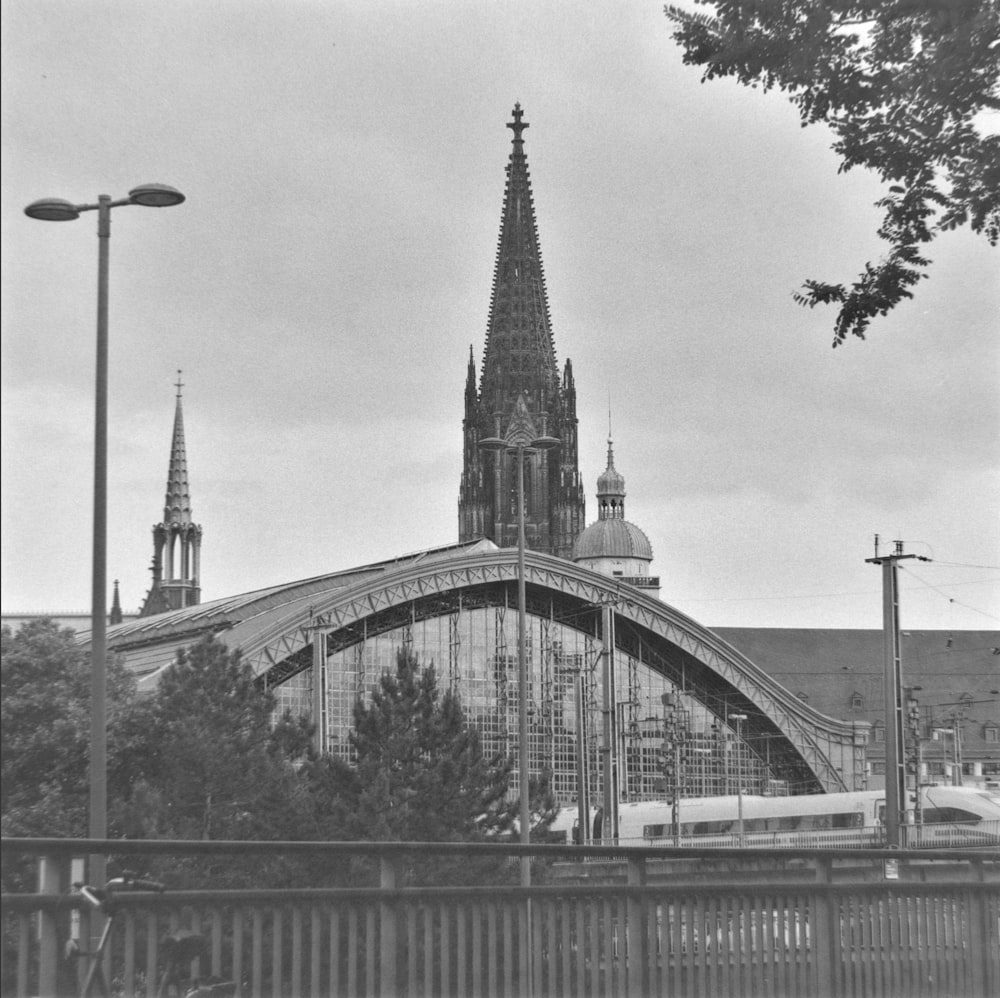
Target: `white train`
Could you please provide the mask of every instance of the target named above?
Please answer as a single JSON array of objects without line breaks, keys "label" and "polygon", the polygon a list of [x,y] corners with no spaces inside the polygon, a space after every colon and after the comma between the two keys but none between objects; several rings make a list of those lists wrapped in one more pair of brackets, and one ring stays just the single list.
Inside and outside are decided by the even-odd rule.
[{"label": "white train", "polygon": [[[752,795],[680,799],[678,806],[678,829],[674,826],[673,804],[661,800],[620,804],[618,845],[678,845],[696,847],[825,847],[860,848],[884,845],[885,791],[855,792],[792,796],[760,796]],[[913,848],[979,847],[1000,845],[1000,792],[969,787],[931,786],[922,788],[920,823],[909,822],[900,828],[902,845]],[[571,806],[560,811],[550,830],[553,840],[579,841],[577,811]],[[591,842],[602,842],[603,815],[599,809],[591,812]]]}]

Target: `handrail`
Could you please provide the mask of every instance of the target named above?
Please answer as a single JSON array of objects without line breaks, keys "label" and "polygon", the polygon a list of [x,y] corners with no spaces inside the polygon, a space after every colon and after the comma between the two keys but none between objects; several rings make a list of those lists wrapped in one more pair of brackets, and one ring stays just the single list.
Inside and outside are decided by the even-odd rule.
[{"label": "handrail", "polygon": [[579,858],[661,858],[694,859],[753,858],[882,859],[925,861],[1000,861],[1000,850],[872,848],[852,849],[846,854],[842,848],[793,847],[776,850],[772,847],[694,847],[659,845],[580,845],[465,842],[343,841],[310,841],[119,839],[1,837],[0,851],[13,854],[43,854],[190,855],[263,854],[267,853],[382,856],[411,853],[483,857],[495,855]]},{"label": "handrail", "polygon": [[[158,970],[164,933],[183,925],[204,936],[209,947],[194,972],[236,981],[247,998],[273,994],[368,994],[382,998],[421,993],[460,998],[471,993],[580,995],[672,993],[711,998],[719,975],[740,974],[758,993],[857,998],[856,980],[869,980],[890,964],[911,980],[916,973],[957,982],[954,993],[999,993],[1000,955],[995,946],[995,913],[1000,902],[1000,850],[787,849],[479,843],[141,840],[0,837],[3,856],[38,856],[40,893],[2,894],[5,938],[10,940],[11,995],[59,995],[62,943],[75,924],[69,913],[81,909],[80,939],[94,928],[85,899],[65,891],[73,857],[103,852],[115,856],[347,856],[372,858],[368,886],[244,888],[182,889],[121,894],[119,927],[109,942],[108,958],[126,993],[138,993]],[[474,871],[473,859],[526,856],[552,862],[549,876],[529,885],[492,881],[497,864],[484,864],[480,885],[408,885],[400,874],[426,857],[454,857]],[[903,929],[881,935],[888,919]],[[940,930],[944,916],[954,928]]]}]

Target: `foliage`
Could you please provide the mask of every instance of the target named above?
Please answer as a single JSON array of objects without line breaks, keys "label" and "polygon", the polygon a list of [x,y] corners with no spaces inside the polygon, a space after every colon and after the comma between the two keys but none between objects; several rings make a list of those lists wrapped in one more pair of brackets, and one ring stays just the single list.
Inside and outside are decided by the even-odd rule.
[{"label": "foliage", "polygon": [[[512,761],[485,755],[478,730],[469,724],[457,695],[439,692],[433,666],[422,670],[413,654],[400,649],[395,672],[382,677],[369,702],[357,701],[351,743],[357,765],[313,753],[311,722],[286,716],[273,724],[274,696],[259,687],[239,654],[210,635],[179,654],[177,663],[165,670],[154,693],[140,698],[119,662],[109,662],[109,836],[133,838],[248,840],[486,841],[511,832],[517,808],[509,793]],[[89,662],[72,632],[43,621],[3,635],[3,834],[85,836],[88,792]],[[173,887],[225,887],[372,882],[371,864],[346,864],[342,859],[272,860],[239,856],[151,861],[143,870]],[[428,863],[408,879],[447,883],[484,868]],[[532,787],[532,804],[543,829],[555,813],[545,780]],[[493,871],[500,880],[513,870]]]},{"label": "foliage", "polygon": [[[0,736],[2,740],[2,782],[0,786],[0,819],[4,836],[86,836],[88,830],[90,698],[90,658],[77,642],[75,633],[46,618],[26,623],[15,633],[5,626],[0,637],[0,672],[2,676],[2,702],[0,706]],[[135,686],[116,658],[110,657],[107,667],[108,756],[112,758],[123,751],[123,736],[135,708]]]},{"label": "foliage", "polygon": [[[177,662],[166,670],[131,730],[130,753],[120,764],[128,772],[119,781],[124,787],[118,822],[126,837],[143,838],[279,840],[301,838],[308,805],[296,768],[308,744],[308,730],[288,717],[272,726],[274,695],[259,688],[240,655],[210,635],[179,654]],[[181,865],[170,872],[172,886],[178,886],[177,878],[197,880],[211,874],[213,885],[236,886],[244,882],[258,886],[278,876],[279,871],[265,871],[255,860],[220,863]]]},{"label": "foliage", "polygon": [[[468,724],[458,696],[450,691],[440,694],[433,666],[421,668],[415,655],[404,647],[397,654],[396,672],[383,674],[368,703],[359,698],[355,705],[351,746],[357,761],[353,766],[333,757],[314,761],[311,770],[314,798],[317,803],[321,832],[327,837],[360,840],[431,842],[442,841],[486,841],[511,831],[517,807],[508,795],[512,760],[485,755],[478,729]],[[444,881],[461,872],[430,864],[420,871],[410,871],[410,879]],[[540,807],[552,808],[539,787]]]},{"label": "foliage", "polygon": [[851,287],[809,279],[794,299],[802,305],[838,304],[834,347],[853,334],[863,339],[870,322],[910,296],[929,263],[922,249],[941,232],[966,225],[995,245],[1000,235],[1000,136],[979,134],[974,120],[981,111],[1000,111],[1000,7],[995,0],[693,0],[714,9],[714,16],[670,6],[664,10],[676,27],[673,36],[683,48],[685,64],[704,66],[703,80],[732,76],[745,86],[782,89],[798,108],[803,126],[823,121],[832,129],[843,172],[857,166],[871,168],[889,188],[876,204],[884,212],[878,235],[890,244],[888,255],[876,264],[869,262]]}]

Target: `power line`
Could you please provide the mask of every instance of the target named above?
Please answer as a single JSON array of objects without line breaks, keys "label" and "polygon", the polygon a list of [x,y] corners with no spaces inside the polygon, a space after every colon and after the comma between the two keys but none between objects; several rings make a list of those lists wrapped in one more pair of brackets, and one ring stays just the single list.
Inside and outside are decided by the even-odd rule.
[{"label": "power line", "polygon": [[1000,618],[992,614],[978,608],[962,602],[950,596],[940,588],[930,583],[918,576],[908,568],[903,566],[899,566],[901,570],[918,581],[925,587],[935,591],[951,604],[962,607],[973,612],[978,613],[990,619],[996,620],[1000,620]]},{"label": "power line", "polygon": [[[777,595],[769,596],[723,597],[711,598],[671,597],[674,603],[716,603],[761,602],[805,600],[824,598],[842,598],[858,596],[872,596],[879,595],[879,590],[870,590],[857,591]],[[998,584],[993,579],[942,583],[951,586],[988,585]],[[937,586],[920,579],[907,570],[908,574],[913,575],[924,587],[940,591]]]},{"label": "power line", "polygon": [[938,561],[933,563],[940,566],[951,567],[981,569],[995,571],[1000,571],[1000,566],[990,565],[980,565],[961,563]]}]

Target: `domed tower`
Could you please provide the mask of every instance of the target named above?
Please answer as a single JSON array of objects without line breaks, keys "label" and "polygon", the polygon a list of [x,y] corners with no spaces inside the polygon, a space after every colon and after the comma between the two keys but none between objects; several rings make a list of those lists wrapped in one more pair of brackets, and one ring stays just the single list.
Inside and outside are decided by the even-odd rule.
[{"label": "domed tower", "polygon": [[481,448],[480,441],[506,437],[520,405],[527,409],[516,418],[530,425],[535,436],[553,438],[558,442],[548,450],[533,449],[524,460],[526,546],[531,549],[569,559],[573,543],[585,523],[585,499],[578,469],[576,394],[572,366],[568,358],[560,374],[556,358],[523,133],[528,126],[518,103],[507,126],[513,133],[481,375],[479,381],[471,348],[466,383],[463,428],[463,467],[458,505],[460,542],[485,537],[504,548],[517,545],[517,459],[513,453]]},{"label": "domed tower", "polygon": [[647,591],[652,595],[659,597],[659,578],[648,574],[653,555],[650,542],[642,530],[625,519],[625,479],[615,468],[612,441],[609,437],[606,469],[597,480],[598,520],[586,528],[578,537],[573,548],[572,561]]}]

